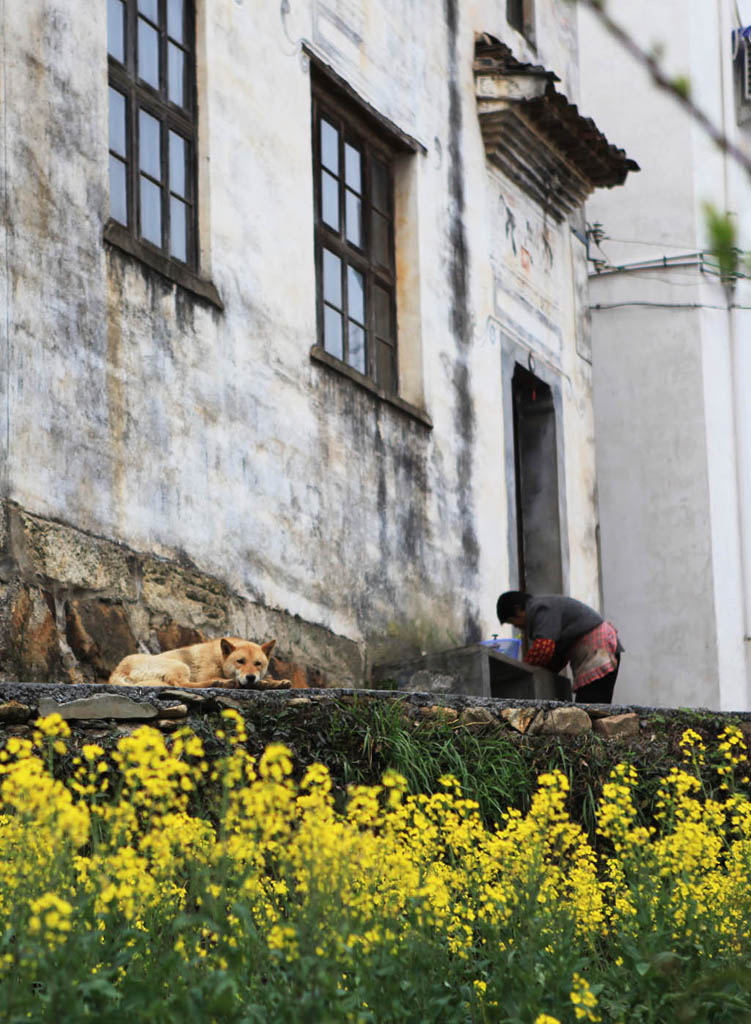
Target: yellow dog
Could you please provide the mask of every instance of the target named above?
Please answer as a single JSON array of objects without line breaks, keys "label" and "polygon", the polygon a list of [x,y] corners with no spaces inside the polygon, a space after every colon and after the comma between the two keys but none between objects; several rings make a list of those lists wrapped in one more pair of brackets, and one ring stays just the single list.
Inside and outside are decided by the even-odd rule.
[{"label": "yellow dog", "polygon": [[276,643],[273,639],[261,644],[235,637],[223,637],[163,652],[159,654],[133,654],[124,658],[110,674],[109,684],[121,686],[158,686],[188,688],[216,687],[229,688],[290,688],[289,680],[265,680],[270,654]]}]

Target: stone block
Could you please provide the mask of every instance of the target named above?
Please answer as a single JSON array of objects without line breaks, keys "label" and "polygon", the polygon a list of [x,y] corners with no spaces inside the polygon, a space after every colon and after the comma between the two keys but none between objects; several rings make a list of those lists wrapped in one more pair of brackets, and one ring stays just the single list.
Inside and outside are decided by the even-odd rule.
[{"label": "stone block", "polygon": [[33,709],[27,705],[17,701],[12,700],[5,703],[0,704],[0,722],[7,724],[19,724],[27,722],[34,714]]},{"label": "stone block", "polygon": [[460,722],[469,730],[475,732],[480,732],[497,724],[496,717],[488,708],[478,707],[476,708],[468,708],[461,712],[460,717]]},{"label": "stone block", "polygon": [[54,612],[54,606],[51,596],[40,588],[19,584],[7,589],[0,631],[2,669],[5,676],[15,676],[19,681],[34,682],[47,682],[56,677],[61,665],[59,640]]},{"label": "stone block", "polygon": [[161,708],[159,713],[160,719],[173,720],[178,720],[186,718],[188,714],[188,707],[184,704],[176,704]]},{"label": "stone block", "polygon": [[187,690],[176,688],[168,688],[158,693],[159,699],[177,699],[192,705],[202,705],[214,699],[195,690]]},{"label": "stone block", "polygon": [[218,696],[215,698],[216,704],[222,708],[236,710],[241,712],[246,710],[245,705],[238,701],[230,697],[224,696]]},{"label": "stone block", "polygon": [[609,739],[631,737],[639,734],[640,729],[639,716],[634,713],[624,713],[596,719],[593,723],[594,733]]},{"label": "stone block", "polygon": [[119,720],[155,718],[161,713],[156,706],[148,702],[139,702],[127,697],[111,693],[105,693],[100,695],[76,699],[72,701],[60,702],[51,698],[42,698],[39,702],[39,714],[43,717],[56,713],[66,720],[87,720],[110,719]]},{"label": "stone block", "polygon": [[111,672],[124,657],[137,651],[138,647],[126,614],[122,606],[98,600],[72,600],[68,606],[66,616],[66,629],[68,643],[79,661],[91,667],[98,678],[108,678]]},{"label": "stone block", "polygon": [[22,572],[28,576],[40,576],[62,586],[90,590],[127,600],[136,599],[136,586],[134,574],[135,557],[124,548],[112,542],[96,538],[69,527],[36,517],[13,508],[10,514],[10,529],[13,554]]},{"label": "stone block", "polygon": [[207,638],[203,632],[194,628],[181,625],[175,622],[171,622],[156,630],[157,637],[161,651],[167,651],[204,642]]},{"label": "stone block", "polygon": [[148,557],[144,560],[141,594],[144,603],[155,618],[162,617],[157,629],[168,628],[170,623],[180,623],[182,629],[194,631],[209,638],[228,635],[228,608],[230,601],[230,594],[226,586],[216,579],[177,562]]},{"label": "stone block", "polygon": [[431,705],[433,706],[422,707],[418,710],[423,721],[435,724],[452,724],[458,720],[459,714],[455,709],[441,705]]},{"label": "stone block", "polygon": [[[308,687],[313,688],[326,688],[329,686],[325,673],[321,670],[311,666],[307,666],[306,673]],[[355,684],[356,680],[352,680],[351,685]]]},{"label": "stone block", "polygon": [[517,708],[506,708],[502,710],[501,717],[510,727],[523,734],[528,732],[538,714],[538,709],[534,707],[521,707]]},{"label": "stone block", "polygon": [[592,722],[588,714],[583,709],[572,706],[556,708],[546,713],[539,732],[543,734],[568,735],[579,735],[592,730]]},{"label": "stone block", "polygon": [[[278,680],[284,679],[289,680],[292,689],[304,689],[308,688],[308,674],[306,668],[298,663],[283,660],[276,656],[272,656],[269,663],[267,678]],[[314,685],[319,686],[324,684],[319,681]]]},{"label": "stone block", "polygon": [[163,732],[171,733],[177,731],[181,726],[180,722],[176,720],[161,716],[156,721],[154,724]]}]

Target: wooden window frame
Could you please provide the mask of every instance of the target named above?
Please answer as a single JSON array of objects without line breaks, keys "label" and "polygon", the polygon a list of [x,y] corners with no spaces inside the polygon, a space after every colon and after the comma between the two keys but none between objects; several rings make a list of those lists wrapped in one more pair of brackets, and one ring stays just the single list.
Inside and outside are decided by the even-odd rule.
[{"label": "wooden window frame", "polygon": [[531,45],[535,46],[535,21],[534,0],[507,0],[506,9],[506,18],[509,25],[525,37]]},{"label": "wooden window frame", "polygon": [[[178,280],[184,279],[190,288],[198,266],[197,155],[197,121],[195,19],[195,0],[184,0],[183,43],[170,36],[167,25],[168,0],[157,0],[158,25],[139,11],[137,0],[124,0],[124,64],[108,52],[108,85],[126,98],[126,160],[109,151],[126,166],[126,190],[127,224],[110,218],[104,237]],[[149,177],[140,167],[139,116],[141,109],[160,123],[160,204],[162,245],[158,246],[142,235],[141,226],[140,176]],[[185,162],[185,196],[174,195],[186,204],[186,260],[171,254],[170,202],[173,195],[169,159],[170,130],[186,140],[188,152]],[[158,32],[159,87],[155,88],[138,76],[138,25],[139,17]],[[168,45],[178,47],[184,55],[184,95],[186,106],[180,107],[168,98]],[[215,289],[211,286],[206,296],[214,301]],[[200,293],[206,290],[200,282],[192,289]]]},{"label": "wooden window frame", "polygon": [[[397,335],[394,164],[397,153],[364,112],[337,91],[329,88],[327,82],[314,78],[312,90],[312,122],[314,179],[317,330],[320,351],[328,357],[326,361],[338,362],[351,373],[359,374],[374,382],[377,388],[388,395],[398,395],[398,360]],[[321,117],[338,130],[339,164],[338,210],[338,231],[323,220],[322,196]],[[324,329],[325,308],[328,304],[324,298],[324,247],[341,260],[341,289],[342,359],[326,349]],[[344,166],[344,147],[348,142],[360,151],[362,172],[361,246],[346,239],[346,188]],[[362,370],[349,361],[348,340],[350,312],[346,282],[348,267],[362,274],[364,284],[365,365]],[[372,249],[371,220],[374,211],[386,219],[388,226],[388,267],[376,260]],[[388,210],[384,211],[376,205],[372,186],[372,162],[375,158],[388,170]],[[387,292],[391,338],[386,339],[377,333],[375,287]],[[389,364],[388,371],[378,361],[380,351]]]}]

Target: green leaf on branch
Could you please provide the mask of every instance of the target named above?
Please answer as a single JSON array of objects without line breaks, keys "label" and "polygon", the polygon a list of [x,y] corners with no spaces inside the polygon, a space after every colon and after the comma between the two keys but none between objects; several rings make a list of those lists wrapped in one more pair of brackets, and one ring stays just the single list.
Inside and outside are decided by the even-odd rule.
[{"label": "green leaf on branch", "polygon": [[689,78],[684,75],[679,75],[672,79],[671,84],[676,93],[681,97],[686,100],[690,99],[691,89],[691,83]]},{"label": "green leaf on branch", "polygon": [[705,217],[711,251],[717,260],[721,279],[725,281],[733,280],[738,275],[738,262],[737,231],[736,226],[730,214],[719,210],[709,203],[704,203]]}]

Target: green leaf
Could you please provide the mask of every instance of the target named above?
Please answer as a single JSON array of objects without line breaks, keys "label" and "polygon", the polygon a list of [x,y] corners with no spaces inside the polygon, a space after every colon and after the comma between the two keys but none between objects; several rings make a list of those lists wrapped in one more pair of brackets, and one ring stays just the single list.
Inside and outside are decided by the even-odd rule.
[{"label": "green leaf", "polygon": [[729,213],[716,209],[711,203],[704,203],[704,211],[711,252],[718,260],[720,276],[723,281],[730,281],[738,274],[737,228]]},{"label": "green leaf", "polygon": [[684,99],[688,99],[690,97],[691,89],[691,83],[689,78],[684,75],[674,77],[671,83],[675,92]]}]

